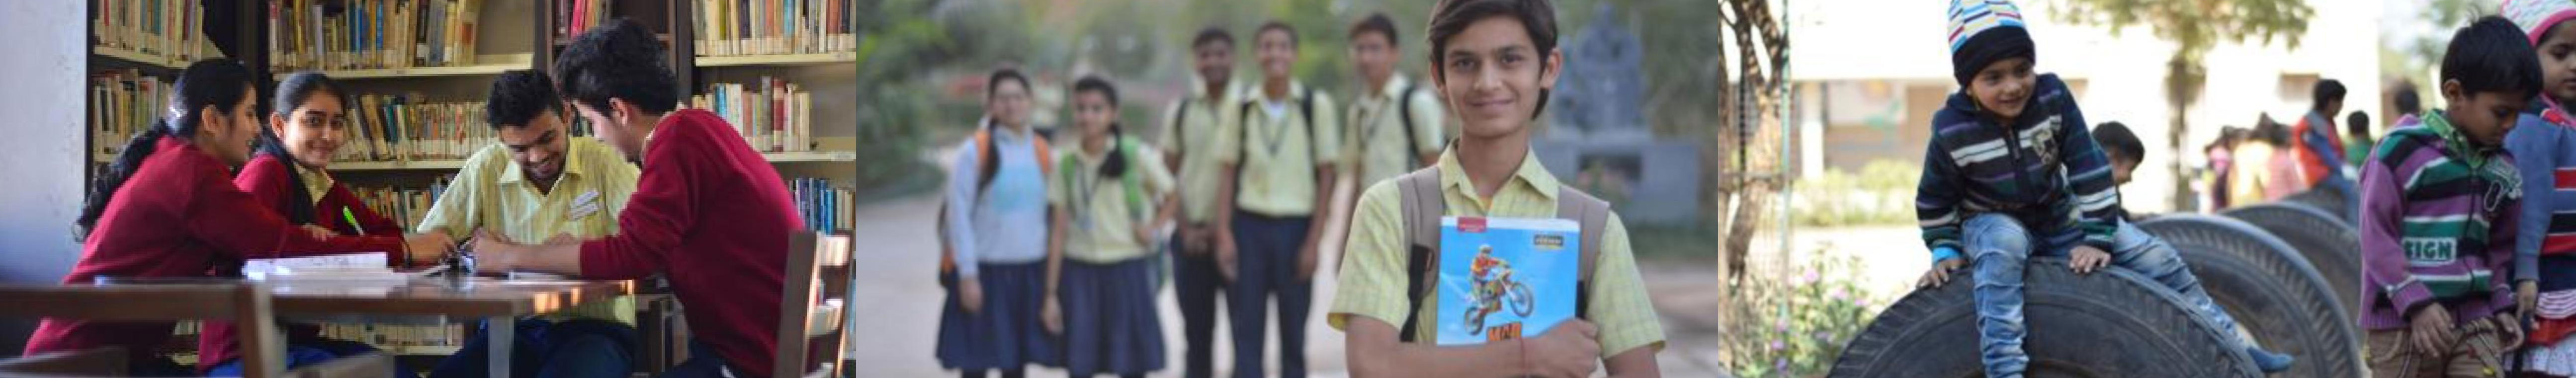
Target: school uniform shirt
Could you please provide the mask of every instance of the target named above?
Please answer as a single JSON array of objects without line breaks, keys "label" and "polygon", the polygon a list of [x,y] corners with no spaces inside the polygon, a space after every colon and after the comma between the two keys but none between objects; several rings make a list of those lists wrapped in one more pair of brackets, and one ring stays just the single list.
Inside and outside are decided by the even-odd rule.
[{"label": "school uniform shirt", "polygon": [[[1057,151],[1058,171],[1049,176],[1047,198],[1049,205],[1068,211],[1074,223],[1066,227],[1065,255],[1068,259],[1092,264],[1112,264],[1147,256],[1152,249],[1136,240],[1134,231],[1150,220],[1161,197],[1171,192],[1174,186],[1171,174],[1154,157],[1160,156],[1158,151],[1141,143],[1133,143],[1124,175],[1137,175],[1133,189],[1123,177],[1106,177],[1097,172],[1109,156],[1109,147],[1097,152],[1082,151],[1077,143]],[[1131,200],[1129,190],[1137,191]]]},{"label": "school uniform shirt", "polygon": [[[166,138],[155,144],[155,152],[143,160],[109,202],[84,243],[82,255],[62,281],[67,284],[89,284],[99,277],[203,277],[211,275],[236,275],[245,259],[382,251],[390,256],[402,256],[404,247],[399,237],[365,236],[315,238],[232,184],[233,173],[227,163],[180,139]],[[174,322],[121,322],[47,318],[40,323],[24,350],[28,354],[107,347],[126,347],[132,350],[153,350],[170,338]],[[205,338],[217,338],[218,323],[208,323]],[[215,359],[201,358],[201,363],[211,364]]]},{"label": "school uniform shirt", "polygon": [[1237,111],[1242,100],[1240,81],[1229,81],[1228,85],[1216,93],[1207,93],[1204,85],[1193,82],[1194,93],[1173,103],[1159,121],[1165,125],[1155,138],[1156,144],[1180,155],[1179,165],[1174,168],[1179,185],[1180,220],[1191,223],[1210,223],[1220,180],[1226,179],[1217,175],[1221,157],[1230,153],[1216,146],[1221,136],[1236,134],[1233,123],[1239,119]]},{"label": "school uniform shirt", "polygon": [[[1288,98],[1274,100],[1264,97],[1258,88],[1246,89],[1244,104],[1249,104],[1248,111],[1238,116],[1237,132],[1220,135],[1219,161],[1236,165],[1240,182],[1236,187],[1236,208],[1248,213],[1276,217],[1310,216],[1315,212],[1317,191],[1316,169],[1319,164],[1330,164],[1339,154],[1339,123],[1335,105],[1327,93],[1310,93],[1302,84],[1291,81]],[[1312,120],[1301,108],[1300,95],[1311,96]],[[1238,103],[1239,112],[1246,106]]]},{"label": "school uniform shirt", "polygon": [[949,175],[946,222],[948,237],[961,278],[980,277],[979,263],[1012,264],[1041,262],[1045,257],[1048,217],[1046,210],[1045,178],[1035,148],[1036,134],[1010,127],[984,126],[992,129],[991,146],[998,162],[989,183],[979,184],[982,154],[972,136],[962,142]]},{"label": "school uniform shirt", "polygon": [[[626,207],[637,186],[639,170],[611,148],[593,138],[568,137],[563,166],[550,191],[541,193],[526,176],[505,145],[491,144],[471,154],[413,232],[420,233],[441,232],[462,239],[486,229],[516,242],[536,243],[562,233],[583,240],[607,237],[618,233],[617,215]],[[633,298],[623,296],[607,301],[582,304],[541,318],[552,320],[589,319],[610,320],[633,326],[636,305]]]},{"label": "school uniform shirt", "polygon": [[[1421,325],[1435,324],[1436,303],[1424,303],[1421,312],[1409,314],[1408,271],[1409,244],[1404,227],[1400,189],[1394,180],[1374,183],[1359,198],[1339,276],[1340,284],[1327,320],[1332,327],[1346,331],[1350,316],[1361,316],[1400,326],[1408,315]],[[1661,349],[1666,338],[1636,266],[1628,233],[1621,218],[1614,213],[1607,217],[1589,288],[1588,313],[1598,329],[1597,341],[1604,358],[1640,347]],[[1479,197],[1452,149],[1442,154],[1438,163],[1442,195],[1449,216],[1556,218],[1557,196],[1562,183],[1542,166],[1534,153],[1527,155],[1513,174],[1492,198]],[[1416,340],[1434,340],[1438,327],[1416,327]]]},{"label": "school uniform shirt", "polygon": [[2407,327],[2411,310],[2438,302],[2457,319],[2481,319],[2513,306],[2509,285],[2496,274],[2512,267],[2520,207],[2519,179],[2512,154],[2497,146],[2475,146],[2437,110],[2422,118],[2422,127],[2400,128],[2383,139],[2361,174],[2358,224],[2363,260],[2364,305],[2360,323],[2364,330],[2395,330]]},{"label": "school uniform shirt", "polygon": [[669,281],[685,309],[688,326],[695,341],[707,346],[738,372],[756,376],[771,376],[789,235],[806,231],[786,188],[776,169],[721,118],[702,109],[679,109],[665,115],[646,142],[638,184],[626,207],[618,215],[618,233],[605,238],[589,240],[580,246],[581,274],[589,278],[638,279],[661,273]]},{"label": "school uniform shirt", "polygon": [[[1401,74],[1396,74],[1378,91],[1354,98],[1347,123],[1350,133],[1343,143],[1347,146],[1342,167],[1354,170],[1360,187],[1379,181],[1396,177],[1420,168],[1420,156],[1438,153],[1443,143],[1443,115],[1441,105],[1432,93],[1438,89],[1427,85],[1417,86]],[[1411,129],[1406,128],[1409,111]],[[1413,144],[1405,145],[1409,137]]]},{"label": "school uniform shirt", "polygon": [[[282,210],[290,193],[300,191],[307,195],[313,210],[312,224],[322,226],[344,235],[402,236],[402,229],[400,223],[373,210],[361,199],[326,173],[261,153],[248,162],[232,180],[235,186],[251,196],[256,202],[273,210]],[[290,177],[301,178],[302,186],[298,187],[288,182]]]}]

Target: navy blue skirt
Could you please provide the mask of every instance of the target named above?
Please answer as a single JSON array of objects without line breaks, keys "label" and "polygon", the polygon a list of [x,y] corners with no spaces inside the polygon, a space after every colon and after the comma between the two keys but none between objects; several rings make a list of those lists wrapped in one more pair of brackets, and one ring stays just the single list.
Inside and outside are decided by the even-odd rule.
[{"label": "navy blue skirt", "polygon": [[972,370],[995,369],[1017,369],[1029,364],[1052,364],[1060,359],[1052,343],[1057,342],[1045,332],[1039,320],[1044,292],[1045,266],[1043,262],[1015,264],[981,263],[978,279],[983,287],[986,302],[980,313],[968,314],[962,308],[956,290],[949,290],[943,311],[936,354],[943,368]]},{"label": "navy blue skirt", "polygon": [[1143,257],[1110,264],[1100,264],[1066,261],[1064,269],[1064,282],[1060,289],[1067,345],[1064,367],[1076,378],[1096,374],[1142,374],[1163,369],[1165,362],[1165,350],[1156,302],[1157,263],[1153,257]]}]

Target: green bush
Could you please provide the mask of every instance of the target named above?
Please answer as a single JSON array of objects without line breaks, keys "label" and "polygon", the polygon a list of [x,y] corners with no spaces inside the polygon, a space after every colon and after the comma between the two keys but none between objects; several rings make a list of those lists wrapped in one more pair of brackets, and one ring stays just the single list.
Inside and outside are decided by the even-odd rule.
[{"label": "green bush", "polygon": [[1724,356],[1730,372],[1739,377],[1817,377],[1827,373],[1843,346],[1882,309],[1885,301],[1875,299],[1861,288],[1860,265],[1856,257],[1818,257],[1793,272],[1779,272],[1788,277],[1764,277],[1749,275],[1734,286],[1736,291],[1728,304]]},{"label": "green bush", "polygon": [[1821,175],[1801,178],[1797,183],[1792,204],[1793,221],[1802,226],[1891,225],[1911,224],[1916,218],[1912,204],[1921,169],[1915,163],[1892,160],[1881,160],[1866,164],[1858,174],[1831,169]]}]

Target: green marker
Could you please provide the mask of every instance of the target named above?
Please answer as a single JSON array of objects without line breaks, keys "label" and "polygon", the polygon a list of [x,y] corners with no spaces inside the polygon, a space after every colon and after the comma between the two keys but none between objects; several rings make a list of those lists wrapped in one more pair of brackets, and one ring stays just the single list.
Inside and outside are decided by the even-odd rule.
[{"label": "green marker", "polygon": [[362,225],[358,222],[350,208],[344,206],[342,209],[342,214],[350,226],[359,234],[365,234],[365,232]]}]

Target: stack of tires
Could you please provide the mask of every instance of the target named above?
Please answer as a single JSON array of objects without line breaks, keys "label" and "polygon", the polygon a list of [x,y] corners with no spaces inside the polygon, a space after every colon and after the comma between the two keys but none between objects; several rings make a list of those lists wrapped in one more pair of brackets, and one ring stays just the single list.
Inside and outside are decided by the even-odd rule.
[{"label": "stack of tires", "polygon": [[[2277,377],[2359,377],[2367,374],[2356,318],[2360,300],[2358,237],[2340,199],[2327,194],[2304,194],[2279,202],[2231,209],[2220,215],[2169,215],[2136,223],[2140,228],[2174,245],[2212,299],[2239,323],[2241,332],[2266,348],[2297,357],[2297,365]],[[2065,267],[2065,259],[2033,259],[2025,274],[2027,332],[2024,347],[2032,359],[2029,377],[2245,377],[2260,375],[2234,341],[2240,335],[2222,334],[2209,319],[2197,315],[2170,289],[2128,270],[2113,268],[2082,276]],[[1889,307],[1847,345],[1831,373],[1832,377],[1978,377],[1981,373],[1971,281],[1914,291]]]}]

